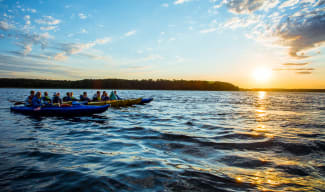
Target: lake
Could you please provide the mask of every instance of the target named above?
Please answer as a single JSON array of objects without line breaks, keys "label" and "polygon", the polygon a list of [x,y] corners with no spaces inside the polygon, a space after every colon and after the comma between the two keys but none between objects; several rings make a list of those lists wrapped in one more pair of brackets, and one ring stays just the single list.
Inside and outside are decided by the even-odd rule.
[{"label": "lake", "polygon": [[[10,112],[11,100],[24,100],[31,89],[0,89],[0,187],[1,191],[177,191],[325,191],[325,93],[281,92],[230,92],[196,91],[157,91],[123,90],[117,91],[121,98],[151,97],[155,98],[151,103],[125,108],[110,108],[104,113],[86,117],[34,117]],[[77,98],[83,91],[87,91],[90,97],[97,90],[72,90]],[[42,89],[51,95],[55,92],[59,92],[63,95],[70,90]]]}]

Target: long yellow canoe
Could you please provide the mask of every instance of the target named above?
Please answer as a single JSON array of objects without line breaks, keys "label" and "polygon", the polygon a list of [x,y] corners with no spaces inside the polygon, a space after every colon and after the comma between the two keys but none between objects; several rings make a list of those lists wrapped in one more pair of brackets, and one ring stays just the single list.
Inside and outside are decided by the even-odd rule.
[{"label": "long yellow canoe", "polygon": [[141,103],[142,99],[143,98],[136,98],[138,99],[134,99],[118,100],[101,101],[97,102],[89,102],[88,105],[103,105],[110,104],[112,108],[113,107],[125,107]]}]

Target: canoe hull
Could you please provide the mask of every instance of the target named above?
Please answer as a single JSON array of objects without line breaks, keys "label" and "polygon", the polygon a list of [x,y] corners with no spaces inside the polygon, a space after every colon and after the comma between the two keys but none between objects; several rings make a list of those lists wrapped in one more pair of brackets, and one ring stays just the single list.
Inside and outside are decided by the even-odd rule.
[{"label": "canoe hull", "polygon": [[109,104],[112,106],[110,107],[124,107],[131,106],[137,104],[139,104],[142,100],[142,98],[137,98],[139,99],[134,99],[118,100],[103,101],[97,102],[89,102],[88,105],[97,105],[97,106]]},{"label": "canoe hull", "polygon": [[154,98],[143,98],[139,104],[143,104],[151,102],[153,99]]},{"label": "canoe hull", "polygon": [[42,107],[42,108],[38,110],[32,107],[11,107],[11,111],[14,112],[31,115],[50,116],[81,116],[95,114],[101,113],[107,110],[110,105],[94,106],[75,105],[77,106],[65,107],[59,107],[55,106],[47,107]]}]

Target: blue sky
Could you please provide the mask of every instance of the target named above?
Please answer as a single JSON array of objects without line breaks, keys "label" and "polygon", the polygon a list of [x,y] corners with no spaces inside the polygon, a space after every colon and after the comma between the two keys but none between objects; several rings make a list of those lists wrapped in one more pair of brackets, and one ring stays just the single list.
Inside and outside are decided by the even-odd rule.
[{"label": "blue sky", "polygon": [[[325,88],[324,48],[325,34],[325,0],[289,0],[285,1],[275,0],[185,0],[131,0],[113,1],[106,0],[80,1],[24,1],[0,0],[0,77],[13,77],[59,79],[112,78],[141,79],[173,79],[214,80],[231,82],[241,87]],[[271,70],[273,75],[268,81],[260,82],[252,77],[252,71],[262,67]]]}]

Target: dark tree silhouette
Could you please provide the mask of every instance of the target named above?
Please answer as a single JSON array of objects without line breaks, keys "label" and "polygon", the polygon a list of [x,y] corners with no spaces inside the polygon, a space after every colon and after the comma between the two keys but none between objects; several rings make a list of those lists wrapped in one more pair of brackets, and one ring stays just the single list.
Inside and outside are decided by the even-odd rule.
[{"label": "dark tree silhouette", "polygon": [[221,91],[235,91],[239,90],[239,88],[230,83],[217,81],[203,81],[193,80],[189,81],[183,80],[165,80],[161,79],[155,80],[150,79],[146,80],[136,80],[114,79],[88,79],[72,81],[66,80],[53,80],[31,79],[18,79],[0,78],[0,87],[5,88],[64,88],[79,89],[83,88],[88,89],[130,89],[153,90],[198,90]]}]

